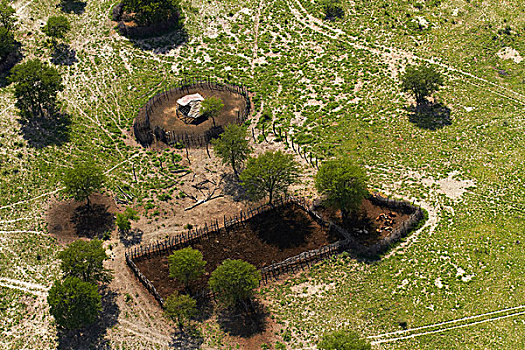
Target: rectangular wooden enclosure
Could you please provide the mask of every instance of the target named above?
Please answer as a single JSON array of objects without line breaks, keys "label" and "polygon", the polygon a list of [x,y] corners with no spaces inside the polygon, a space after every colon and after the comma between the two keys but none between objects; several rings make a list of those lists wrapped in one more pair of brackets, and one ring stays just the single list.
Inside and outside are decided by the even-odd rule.
[{"label": "rectangular wooden enclosure", "polygon": [[[350,249],[361,254],[366,254],[370,248],[377,249],[377,247],[368,247],[364,245],[344,228],[336,224],[329,218],[325,219],[312,209],[311,205],[304,200],[290,197],[281,199],[272,205],[266,205],[243,212],[233,218],[224,218],[222,224],[217,220],[209,225],[174,236],[164,241],[134,248],[126,253],[126,261],[141,281],[162,305],[167,296],[184,288],[177,281],[169,277],[168,257],[173,251],[190,246],[201,251],[206,262],[206,274],[192,286],[196,290],[206,292],[208,279],[212,271],[226,259],[241,259],[254,265],[261,273],[263,284],[282,273],[293,272],[325,257]],[[413,207],[414,215],[404,215],[403,220],[391,235],[399,237],[407,233],[422,217],[420,210]],[[388,203],[377,203],[383,207],[387,204],[391,207],[406,202],[392,201]],[[403,204],[406,210],[410,209],[408,204]]]}]

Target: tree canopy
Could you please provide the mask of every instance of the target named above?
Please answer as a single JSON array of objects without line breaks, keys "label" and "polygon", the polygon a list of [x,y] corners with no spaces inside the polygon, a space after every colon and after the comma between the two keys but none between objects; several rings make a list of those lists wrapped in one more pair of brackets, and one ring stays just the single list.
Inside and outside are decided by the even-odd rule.
[{"label": "tree canopy", "polygon": [[235,174],[238,175],[239,167],[248,157],[252,150],[247,139],[247,132],[246,128],[233,124],[229,124],[219,138],[213,140],[212,143],[216,155],[221,159],[224,164],[229,164],[232,168]]},{"label": "tree canopy", "polygon": [[175,292],[166,299],[165,304],[165,312],[172,320],[176,322],[180,330],[182,330],[186,322],[188,321],[197,314],[196,304],[196,300],[189,296]]},{"label": "tree canopy", "polygon": [[251,298],[254,293],[254,289],[258,287],[261,276],[259,272],[253,265],[241,260],[233,260],[227,259],[213,271],[209,280],[210,289],[214,292],[219,300],[228,306],[236,306]]},{"label": "tree canopy", "polygon": [[98,293],[97,286],[91,283],[85,282],[75,277],[67,277],[63,282],[59,280],[55,281],[48,294],[47,300],[50,307],[50,312],[55,319],[58,326],[67,329],[79,329],[94,322],[101,310],[101,297]]},{"label": "tree canopy", "polygon": [[205,116],[207,116],[213,118],[217,117],[220,113],[224,107],[224,103],[223,102],[220,98],[214,97],[210,97],[205,99],[201,102],[201,113]]},{"label": "tree canopy", "polygon": [[54,16],[50,17],[45,25],[42,30],[45,34],[55,39],[60,39],[64,38],[65,34],[71,29],[71,26],[68,19],[63,14],[58,16]]},{"label": "tree canopy", "polygon": [[110,279],[109,271],[103,267],[103,263],[108,257],[102,245],[102,241],[95,239],[90,241],[78,240],[72,243],[65,249],[58,254],[58,258],[61,260],[61,268],[65,277],[75,277],[80,279],[85,282],[89,282],[93,283],[100,282],[108,282]]},{"label": "tree canopy", "polygon": [[203,275],[205,271],[204,268],[206,264],[200,251],[189,247],[173,252],[169,257],[169,276],[178,280],[184,284],[185,288],[188,288],[189,282],[197,279]]},{"label": "tree canopy", "polygon": [[12,31],[16,22],[16,16],[15,18],[16,13],[15,9],[11,6],[8,0],[1,0],[0,3],[0,26],[5,27],[8,31]]},{"label": "tree canopy", "polygon": [[440,72],[428,65],[421,65],[419,66],[408,66],[401,78],[401,89],[405,92],[411,92],[414,96],[418,105],[424,102],[426,97],[430,96],[442,86],[444,82],[443,78]]},{"label": "tree canopy", "polygon": [[135,13],[135,19],[140,26],[147,26],[156,23],[164,22],[176,19],[180,16],[180,0],[122,0],[123,8],[126,12]]},{"label": "tree canopy", "polygon": [[80,162],[76,162],[73,167],[66,170],[63,178],[63,182],[65,186],[65,193],[74,198],[75,200],[80,201],[87,200],[88,207],[90,205],[89,196],[96,191],[101,189],[105,180],[105,177],[101,169],[95,165],[84,161]]},{"label": "tree canopy", "polygon": [[356,211],[360,208],[361,203],[368,193],[367,188],[367,175],[363,168],[356,165],[348,158],[337,159],[324,161],[315,177],[315,184],[318,191],[322,194],[327,195],[329,203],[335,206],[341,210],[344,220],[348,213]]},{"label": "tree canopy", "polygon": [[13,33],[4,27],[0,27],[0,62],[2,61],[14,50],[15,46],[15,39]]},{"label": "tree canopy", "polygon": [[352,331],[348,330],[339,330],[324,335],[320,342],[318,344],[318,348],[321,350],[371,350],[371,344],[366,340],[360,338],[358,334]]},{"label": "tree canopy", "polygon": [[270,204],[275,196],[282,193],[286,193],[289,186],[296,182],[301,172],[299,165],[294,159],[292,154],[286,154],[279,150],[275,152],[268,151],[255,158],[249,158],[245,169],[240,176],[241,181],[251,198],[255,200],[261,199],[268,195]]},{"label": "tree canopy", "polygon": [[50,115],[55,111],[57,99],[57,93],[64,89],[61,76],[57,70],[53,67],[43,63],[37,59],[32,59],[16,66],[11,70],[10,81],[15,84],[14,96],[17,100],[16,105],[24,116],[29,117],[44,117]]}]

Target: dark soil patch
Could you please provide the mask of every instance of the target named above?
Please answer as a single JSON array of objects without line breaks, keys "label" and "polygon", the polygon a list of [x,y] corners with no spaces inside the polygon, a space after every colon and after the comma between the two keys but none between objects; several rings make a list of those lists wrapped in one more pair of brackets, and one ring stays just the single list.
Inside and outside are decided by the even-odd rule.
[{"label": "dark soil patch", "polygon": [[102,238],[105,232],[114,230],[114,216],[117,211],[115,203],[111,197],[99,194],[93,194],[90,198],[91,205],[88,207],[85,202],[79,202],[72,200],[51,203],[47,213],[48,231],[62,243],[67,244],[81,237],[92,238]]},{"label": "dark soil patch", "polygon": [[[317,223],[305,212],[292,203],[285,206],[268,211],[252,218],[245,225],[241,225],[226,232],[222,230],[217,235],[198,243],[193,244],[192,247],[201,251],[207,264],[206,269],[206,275],[192,286],[195,291],[206,288],[209,274],[226,259],[241,259],[252,264],[258,269],[281,261],[306,251],[313,250],[337,241],[343,239]],[[173,279],[169,278],[168,253],[161,256],[155,256],[135,261],[138,268],[153,284],[164,299],[176,290],[181,290],[181,286]]]},{"label": "dark soil patch", "polygon": [[325,218],[344,228],[349,232],[361,231],[362,233],[356,235],[356,238],[363,244],[367,246],[373,245],[389,235],[396,229],[409,219],[410,215],[404,212],[394,210],[385,206],[381,206],[374,204],[369,200],[365,199],[362,204],[360,211],[357,215],[344,221],[340,210],[329,207],[321,204],[315,210]]},{"label": "dark soil patch", "polygon": [[[157,126],[167,132],[173,131],[178,134],[203,135],[209,130],[215,127],[225,126],[237,122],[238,113],[243,113],[246,107],[246,99],[240,94],[235,94],[228,91],[221,91],[199,88],[201,87],[193,87],[181,92],[171,94],[169,100],[165,100],[152,110],[150,116],[150,129],[154,131]],[[186,123],[176,115],[177,104],[176,101],[180,98],[187,95],[198,93],[205,98],[216,97],[221,99],[225,106],[218,117],[213,118],[199,118],[198,122],[190,123]]]}]

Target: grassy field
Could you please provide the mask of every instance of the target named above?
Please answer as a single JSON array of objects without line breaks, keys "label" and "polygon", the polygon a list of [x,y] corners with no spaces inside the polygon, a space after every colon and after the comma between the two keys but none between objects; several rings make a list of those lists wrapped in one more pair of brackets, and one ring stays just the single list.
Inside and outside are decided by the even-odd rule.
[{"label": "grassy field", "polygon": [[[345,324],[367,336],[401,330],[400,321],[412,328],[523,305],[525,299],[523,237],[525,218],[525,136],[525,61],[500,58],[496,53],[508,46],[525,56],[525,5],[522,1],[470,0],[415,1],[345,0],[346,19],[329,23],[320,19],[320,10],[311,0],[234,1],[183,1],[189,41],[177,47],[178,35],[133,42],[117,34],[109,14],[116,1],[90,0],[82,14],[67,14],[74,26],[67,39],[78,61],[69,66],[58,66],[67,88],[60,96],[64,113],[63,134],[33,132],[18,120],[10,85],[0,90],[0,342],[7,348],[55,348],[58,340],[45,303],[45,293],[58,273],[56,254],[62,247],[46,233],[45,214],[50,198],[61,198],[59,176],[76,158],[89,157],[104,167],[109,177],[108,192],[117,193],[117,185],[135,196],[137,205],[154,201],[159,194],[177,191],[177,178],[168,172],[157,171],[159,160],[169,155],[131,147],[128,134],[137,110],[158,91],[181,80],[185,76],[206,76],[248,86],[255,96],[255,111],[270,113],[274,121],[320,158],[347,153],[368,168],[373,190],[420,202],[431,214],[430,224],[378,263],[370,264],[343,257],[320,264],[302,276],[262,291],[276,319],[291,336],[290,348],[311,348],[320,334]],[[521,315],[421,336],[373,345],[378,349],[522,349],[525,343],[525,318]],[[451,110],[452,124],[434,129],[410,121],[409,98],[400,92],[398,76],[407,64],[427,61],[437,65],[447,77],[447,84],[437,95],[437,99]],[[152,319],[134,328],[127,323],[141,316],[140,306],[121,309],[118,323],[107,334],[109,348],[169,348],[169,330],[159,328],[165,324]],[[13,2],[19,19],[18,41],[22,42],[25,56],[49,60],[50,50],[40,29],[50,15],[60,13],[56,0],[22,1]],[[221,347],[221,330],[204,328],[205,342],[212,347]],[[133,182],[133,163],[139,179]]]}]

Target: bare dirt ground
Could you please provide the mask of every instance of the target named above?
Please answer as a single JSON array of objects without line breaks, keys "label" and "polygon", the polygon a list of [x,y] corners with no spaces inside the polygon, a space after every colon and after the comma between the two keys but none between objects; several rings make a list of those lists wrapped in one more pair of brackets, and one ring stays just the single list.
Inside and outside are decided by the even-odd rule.
[{"label": "bare dirt ground", "polygon": [[[225,91],[219,91],[206,89],[195,87],[180,93],[171,95],[169,100],[165,100],[153,109],[150,115],[150,123],[152,131],[157,125],[166,131],[174,131],[181,134],[187,133],[190,134],[201,134],[215,126],[224,126],[236,122],[238,113],[242,114],[246,107],[246,102],[243,96]],[[184,122],[183,120],[176,116],[177,105],[176,101],[180,98],[186,95],[200,93],[205,98],[215,97],[221,99],[225,106],[218,117],[214,118],[200,118],[197,122],[189,123]]]}]

